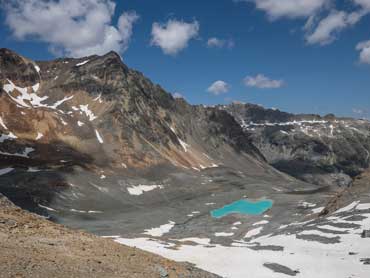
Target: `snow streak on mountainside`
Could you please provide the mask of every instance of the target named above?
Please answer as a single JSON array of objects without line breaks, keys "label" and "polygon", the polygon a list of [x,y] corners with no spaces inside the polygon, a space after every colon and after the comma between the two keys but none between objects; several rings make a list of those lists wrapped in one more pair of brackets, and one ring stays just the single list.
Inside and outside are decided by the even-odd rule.
[{"label": "snow streak on mountainside", "polygon": [[233,104],[228,106],[219,106],[220,109],[228,111],[239,123],[248,134],[256,147],[260,150],[269,163],[278,169],[302,180],[319,184],[346,186],[350,185],[353,178],[370,166],[370,122],[363,120],[358,120],[347,118],[338,118],[333,115],[322,117],[318,115],[308,115],[304,114],[298,115],[291,114],[272,109],[266,109],[258,105],[244,104]]},{"label": "snow streak on mountainside", "polygon": [[[56,150],[59,143],[79,154],[88,156],[97,163],[108,164],[114,167],[122,167],[122,163],[128,167],[143,168],[163,164],[170,164],[174,166],[197,170],[217,165],[223,148],[235,153],[241,151],[247,156],[260,159],[260,155],[246,137],[236,140],[232,134],[244,133],[227,113],[214,109],[203,109],[199,107],[192,107],[182,100],[176,100],[157,85],[153,84],[140,73],[129,69],[122,63],[120,57],[113,52],[101,57],[96,56],[80,59],[61,59],[49,62],[33,62],[3,48],[0,52],[1,83],[2,89],[0,103],[1,107],[2,141],[18,138],[12,143],[36,146],[33,158],[44,159],[40,147],[42,143],[48,150],[49,158],[63,160],[63,153]],[[11,153],[6,146],[1,145],[2,152]]]}]

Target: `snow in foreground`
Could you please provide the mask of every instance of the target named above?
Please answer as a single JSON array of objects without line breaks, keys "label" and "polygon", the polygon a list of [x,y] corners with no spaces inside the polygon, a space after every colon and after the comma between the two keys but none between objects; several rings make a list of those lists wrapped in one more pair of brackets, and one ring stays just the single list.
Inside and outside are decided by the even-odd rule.
[{"label": "snow in foreground", "polygon": [[[304,229],[289,232],[282,232],[278,234],[261,236],[250,241],[236,241],[230,246],[224,246],[217,244],[211,244],[209,239],[199,239],[195,238],[179,239],[170,242],[149,238],[136,238],[132,239],[116,238],[117,242],[155,253],[176,261],[185,261],[193,263],[200,268],[224,277],[240,278],[251,277],[255,278],[278,277],[287,277],[286,274],[274,272],[263,264],[273,263],[287,267],[293,271],[297,271],[296,277],[311,278],[329,278],[352,277],[366,278],[370,277],[370,265],[363,264],[359,259],[370,258],[370,238],[361,238],[361,231],[370,228],[370,204],[361,204],[357,202],[322,220],[318,223],[312,222],[301,224]],[[279,251],[250,249],[251,246],[281,246],[285,249]],[[349,211],[360,218],[351,221]],[[192,241],[193,245],[184,244],[185,241]],[[334,237],[338,242],[330,242]],[[317,236],[322,240],[314,240]],[[294,227],[298,227],[295,222]]]}]

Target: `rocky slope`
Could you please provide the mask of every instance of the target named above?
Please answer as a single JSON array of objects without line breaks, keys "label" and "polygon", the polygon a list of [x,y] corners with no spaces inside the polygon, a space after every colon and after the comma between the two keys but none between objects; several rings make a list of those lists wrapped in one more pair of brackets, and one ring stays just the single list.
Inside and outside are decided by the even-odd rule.
[{"label": "rocky slope", "polygon": [[228,111],[239,123],[250,136],[249,137],[272,166],[295,177],[311,183],[332,185],[347,186],[352,183],[352,179],[370,166],[370,122],[365,120],[359,120],[347,118],[338,118],[333,115],[329,115],[322,117],[318,115],[296,115],[262,107],[257,105],[247,104],[232,104],[228,106],[219,106],[220,109]]},{"label": "rocky slope", "polygon": [[197,269],[188,264],[176,263],[134,248],[127,247],[115,243],[110,240],[96,237],[80,231],[72,231],[60,225],[55,224],[36,215],[26,212],[15,206],[4,197],[0,195],[0,277],[110,277],[157,277],[192,277],[205,278],[217,276]]},{"label": "rocky slope", "polygon": [[[14,141],[36,147],[46,145],[47,150],[17,150],[24,156],[16,155],[16,157],[27,158],[29,153],[32,159],[45,160],[42,151],[48,152],[56,163],[75,155],[84,163],[93,161],[95,165],[107,165],[118,168],[143,168],[163,164],[171,164],[178,167],[193,168],[209,167],[215,164],[219,155],[216,151],[214,160],[202,154],[215,149],[221,153],[222,149],[231,147],[233,151],[241,151],[256,157],[258,152],[249,141],[238,137],[238,133],[243,133],[230,116],[216,109],[205,109],[190,106],[182,100],[175,100],[159,86],[153,84],[140,73],[127,68],[116,53],[111,52],[102,57],[94,56],[78,59],[61,59],[49,62],[34,62],[3,48],[0,52],[1,84],[4,91],[1,98],[2,116],[2,133],[9,131],[1,141]],[[8,152],[15,155],[3,146],[3,155]],[[69,149],[60,151],[57,147]]]},{"label": "rocky slope", "polygon": [[[58,191],[71,187],[61,175],[65,173],[79,172],[92,173],[103,178],[108,173],[118,173],[123,176],[140,177],[159,166],[162,172],[170,172],[175,169],[193,172],[223,164],[229,166],[238,166],[241,160],[262,172],[266,171],[259,165],[264,158],[251,143],[235,120],[224,111],[191,106],[183,100],[176,100],[159,86],[152,83],[140,73],[127,68],[116,53],[111,52],[104,56],[93,56],[80,59],[60,59],[48,62],[34,62],[7,49],[0,49],[0,82],[1,86],[0,103],[0,166],[4,168],[15,169],[17,185],[9,187],[5,184],[2,191],[10,196],[16,203],[20,200],[30,206],[37,199],[50,200],[52,191]],[[32,189],[23,183],[39,170],[44,170],[45,175],[44,180],[33,181]],[[46,173],[55,171],[53,175]],[[18,172],[25,172],[25,176]]]}]

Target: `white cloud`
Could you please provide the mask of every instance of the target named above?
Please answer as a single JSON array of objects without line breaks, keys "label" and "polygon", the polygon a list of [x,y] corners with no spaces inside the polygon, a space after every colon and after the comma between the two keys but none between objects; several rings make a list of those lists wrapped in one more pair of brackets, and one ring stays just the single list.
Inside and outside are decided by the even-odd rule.
[{"label": "white cloud", "polygon": [[361,42],[356,46],[356,50],[360,51],[360,61],[361,63],[370,64],[370,40],[362,42]]},{"label": "white cloud", "polygon": [[254,77],[252,76],[248,76],[244,78],[244,84],[249,87],[254,87],[262,89],[270,89],[279,88],[283,86],[284,85],[284,81],[282,80],[274,80],[269,78],[262,74],[259,74]]},{"label": "white cloud", "polygon": [[250,2],[255,4],[256,8],[265,12],[271,20],[276,20],[282,18],[294,19],[299,18],[307,18],[306,26],[302,29],[306,32],[305,37],[308,44],[317,44],[324,45],[334,42],[341,31],[354,25],[359,22],[362,18],[370,12],[370,0],[350,0],[348,1],[350,5],[345,5],[346,10],[338,11],[334,8],[339,1],[335,0],[249,0],[233,0],[239,2]]},{"label": "white cloud", "polygon": [[263,10],[272,19],[283,18],[281,17],[290,18],[300,18],[308,17],[316,13],[329,4],[331,0],[240,0],[247,2],[253,2],[258,10]]},{"label": "white cloud", "polygon": [[198,35],[199,29],[199,24],[196,20],[190,23],[174,20],[169,20],[166,24],[162,24],[155,22],[152,27],[152,35],[151,44],[160,47],[165,54],[175,55],[179,52],[187,47],[190,40],[194,38]]},{"label": "white cloud", "polygon": [[363,114],[364,112],[364,110],[355,108],[352,109],[353,113],[358,114]]},{"label": "white cloud", "polygon": [[123,13],[119,18],[117,26],[112,25],[112,19],[114,15],[115,7],[115,3],[110,0],[58,0],[54,1],[42,0],[11,0],[2,6],[5,12],[6,23],[9,27],[14,37],[21,40],[30,39],[34,39],[48,43],[51,50],[69,56],[78,57],[96,54],[103,54],[111,50],[122,53],[127,49],[132,33],[132,26],[139,16],[134,12]]},{"label": "white cloud", "polygon": [[370,0],[352,0],[354,3],[360,6],[364,9],[366,10],[370,10]]},{"label": "white cloud", "polygon": [[233,48],[235,44],[233,40],[229,39],[230,40],[221,39],[214,37],[208,39],[207,44],[208,47],[221,48],[227,47],[228,48]]},{"label": "white cloud", "polygon": [[226,82],[219,80],[215,82],[206,90],[209,92],[215,95],[219,95],[225,93],[227,93],[230,89],[230,87]]},{"label": "white cloud", "polygon": [[176,92],[172,94],[174,95],[173,96],[175,99],[184,98],[182,94],[177,92]]},{"label": "white cloud", "polygon": [[356,114],[356,117],[359,117],[364,119],[368,119],[370,114],[369,113],[369,109],[355,108],[353,108],[352,111],[355,116]]},{"label": "white cloud", "polygon": [[[307,43],[312,44],[319,44],[324,45],[329,44],[335,40],[338,33],[344,29],[351,26],[355,25],[361,19],[364,14],[363,12],[356,12],[348,13],[341,11],[332,11],[328,16],[321,20],[313,30],[308,31],[306,38]],[[306,25],[307,29],[312,29],[311,18]]]}]

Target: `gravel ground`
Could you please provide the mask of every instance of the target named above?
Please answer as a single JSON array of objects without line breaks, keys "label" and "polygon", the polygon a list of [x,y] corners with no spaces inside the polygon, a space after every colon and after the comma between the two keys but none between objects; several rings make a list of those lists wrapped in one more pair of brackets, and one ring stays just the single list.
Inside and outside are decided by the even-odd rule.
[{"label": "gravel ground", "polygon": [[5,198],[0,195],[0,277],[104,277],[188,277],[205,278],[218,276],[196,269],[189,264],[176,263],[158,256],[136,249],[116,244],[112,240],[100,238],[83,232],[70,230],[61,225],[55,224],[34,214],[29,213],[15,206]]}]

